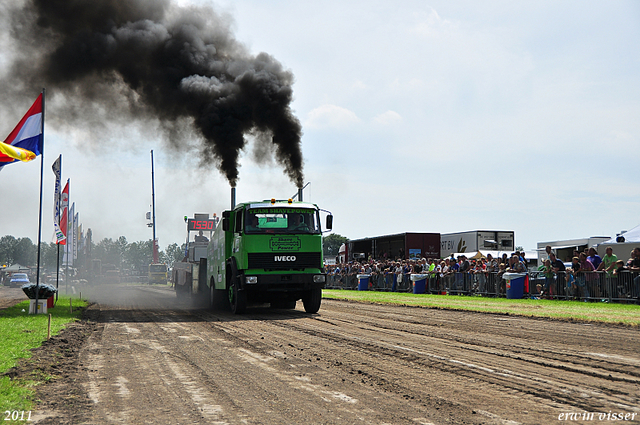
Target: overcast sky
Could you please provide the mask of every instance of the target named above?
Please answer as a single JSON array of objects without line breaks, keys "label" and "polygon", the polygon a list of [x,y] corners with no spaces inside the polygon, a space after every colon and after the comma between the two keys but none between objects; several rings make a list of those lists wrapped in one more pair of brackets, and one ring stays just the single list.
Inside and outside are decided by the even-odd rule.
[{"label": "overcast sky", "polygon": [[[533,250],[538,242],[598,236],[611,236],[640,224],[640,192],[638,164],[640,139],[640,3],[633,1],[468,1],[265,1],[238,0],[213,2],[200,1],[231,17],[234,34],[252,53],[267,52],[295,75],[293,110],[303,126],[302,146],[305,163],[306,199],[334,213],[334,231],[351,239],[403,232],[454,232],[472,230],[515,230],[516,244]],[[124,235],[131,242],[152,238],[145,216],[151,205],[151,148],[154,152],[157,230],[160,247],[185,242],[186,228],[182,217],[196,213],[219,213],[230,205],[229,183],[213,166],[209,171],[197,167],[197,151],[178,154],[165,148],[159,137],[134,123],[117,129],[118,143],[88,130],[82,122],[69,122],[66,128],[45,128],[44,183],[42,241],[53,241],[53,160],[63,155],[63,180],[71,179],[71,196],[84,229],[92,228],[95,242]],[[7,165],[0,174],[0,234],[37,240],[40,158],[32,162]],[[297,191],[278,164],[255,164],[250,146],[242,156],[236,200],[240,201],[290,197]],[[2,103],[0,138],[5,138],[41,91],[35,86],[16,107]],[[6,66],[10,58],[4,56],[0,48],[0,65]],[[2,29],[1,45],[12,42]],[[2,86],[13,84],[0,72]],[[99,139],[89,147],[86,138]],[[57,112],[47,107],[47,118]]]}]

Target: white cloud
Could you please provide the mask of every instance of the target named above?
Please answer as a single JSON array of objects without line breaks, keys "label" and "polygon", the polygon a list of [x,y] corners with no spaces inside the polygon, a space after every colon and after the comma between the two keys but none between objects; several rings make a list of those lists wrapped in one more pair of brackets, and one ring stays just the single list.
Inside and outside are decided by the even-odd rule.
[{"label": "white cloud", "polygon": [[336,106],[337,105],[326,104],[314,109],[308,113],[307,119],[304,126],[315,129],[329,128],[334,129],[344,129],[360,122],[360,120],[354,112],[342,107]]},{"label": "white cloud", "polygon": [[445,30],[449,27],[453,27],[452,21],[442,18],[437,11],[432,8],[430,10],[419,22],[409,29],[409,31],[422,37],[439,37],[442,33]]},{"label": "white cloud", "polygon": [[373,123],[386,126],[395,124],[400,123],[402,119],[401,115],[396,112],[390,110],[378,115],[372,119]]}]

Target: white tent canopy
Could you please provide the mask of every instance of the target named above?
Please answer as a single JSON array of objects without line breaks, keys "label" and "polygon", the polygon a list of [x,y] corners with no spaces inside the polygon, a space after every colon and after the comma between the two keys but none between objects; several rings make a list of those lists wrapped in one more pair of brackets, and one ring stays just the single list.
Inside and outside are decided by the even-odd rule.
[{"label": "white tent canopy", "polygon": [[615,255],[621,260],[625,261],[631,256],[630,253],[633,249],[640,246],[640,225],[622,234],[625,238],[625,242],[617,242],[615,237],[598,244],[596,248],[599,255],[601,256],[605,255],[605,251],[607,247],[611,246]]},{"label": "white tent canopy", "polygon": [[[637,243],[640,242],[640,224],[632,229],[626,232],[621,235],[625,238],[625,243],[633,242]],[[617,243],[616,238],[618,237],[614,237],[604,242],[601,243],[603,244],[613,244]]]}]

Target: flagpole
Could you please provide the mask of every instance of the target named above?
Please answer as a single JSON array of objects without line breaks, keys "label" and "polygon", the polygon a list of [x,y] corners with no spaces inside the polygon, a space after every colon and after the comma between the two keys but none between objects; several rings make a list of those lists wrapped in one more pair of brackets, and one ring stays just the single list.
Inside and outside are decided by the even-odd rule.
[{"label": "flagpole", "polygon": [[158,249],[156,241],[156,229],[155,206],[155,195],[154,172],[154,165],[153,150],[151,150],[151,158],[152,180],[152,215],[153,233],[152,250],[153,262],[157,264],[159,260],[158,257]]},{"label": "flagpole", "polygon": [[[59,286],[59,272],[60,248],[60,244],[58,243],[56,243],[57,249],[56,268],[56,290],[58,290]],[[58,299],[58,292],[56,292],[56,303]]]},{"label": "flagpole", "polygon": [[45,87],[42,90],[42,99],[41,134],[42,141],[41,162],[40,187],[40,196],[39,215],[38,238],[37,263],[36,282],[35,312],[35,314],[38,314],[38,300],[40,281],[40,271],[41,249],[41,240],[42,218],[43,189],[44,143],[44,132],[45,110]]}]

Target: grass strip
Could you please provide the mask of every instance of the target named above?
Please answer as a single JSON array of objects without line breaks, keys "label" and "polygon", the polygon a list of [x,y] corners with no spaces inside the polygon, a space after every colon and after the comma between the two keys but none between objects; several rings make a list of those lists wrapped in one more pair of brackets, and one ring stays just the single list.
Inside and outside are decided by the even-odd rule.
[{"label": "grass strip", "polygon": [[[0,311],[0,375],[16,365],[21,358],[31,358],[30,350],[40,346],[47,339],[48,317],[51,313],[51,336],[57,335],[68,323],[81,319],[81,307],[86,307],[86,302],[76,298],[60,295],[55,308],[48,309],[48,314],[28,315],[29,305],[29,300],[21,302],[12,307]],[[0,380],[0,411],[30,411],[33,407],[36,381],[12,380],[4,375]],[[69,312],[70,298],[73,308],[73,313]]]},{"label": "grass strip", "polygon": [[476,296],[440,295],[387,292],[343,290],[326,290],[322,291],[324,298],[383,304],[412,306],[491,313],[505,314],[522,316],[550,318],[562,320],[575,320],[591,322],[613,323],[634,326],[640,326],[640,306],[633,304],[594,302],[587,303],[578,301],[491,298]]}]

